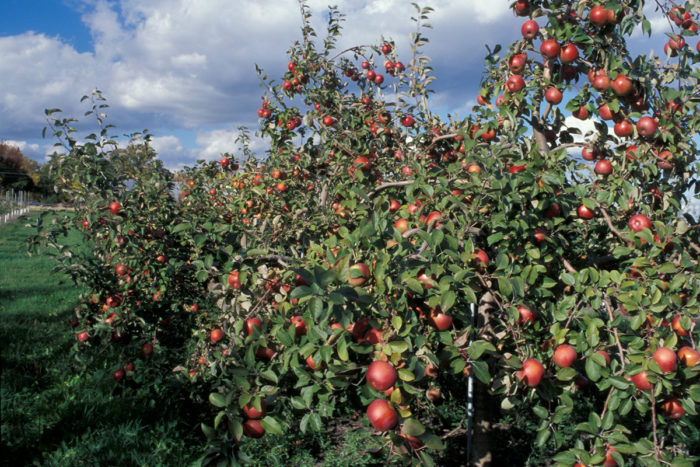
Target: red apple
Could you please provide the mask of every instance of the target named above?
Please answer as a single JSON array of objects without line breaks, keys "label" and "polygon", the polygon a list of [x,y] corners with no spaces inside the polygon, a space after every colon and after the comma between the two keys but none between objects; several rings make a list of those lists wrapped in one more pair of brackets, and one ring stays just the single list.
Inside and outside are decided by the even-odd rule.
[{"label": "red apple", "polygon": [[651,229],[652,226],[649,218],[642,214],[636,214],[629,219],[628,224],[629,228],[635,232],[641,232],[645,228]]},{"label": "red apple", "polygon": [[560,51],[560,47],[556,40],[552,39],[546,39],[541,45],[540,50],[543,56],[549,59],[554,59],[559,56]]},{"label": "red apple", "polygon": [[601,5],[595,5],[591,10],[589,14],[589,21],[595,25],[595,26],[602,27],[608,24],[609,20],[609,15],[607,10]]},{"label": "red apple", "polygon": [[[510,57],[508,64],[509,68],[513,73],[518,74],[523,70],[527,61],[527,55],[523,53],[519,53]],[[514,90],[510,92],[515,92]],[[523,85],[524,88],[524,82]]]},{"label": "red apple", "polygon": [[533,20],[529,20],[522,24],[521,31],[524,38],[531,39],[538,35],[539,30],[539,26],[537,22]]},{"label": "red apple", "polygon": [[364,284],[370,276],[370,272],[368,267],[364,263],[360,262],[355,264],[349,268],[348,283],[353,286],[360,286]]},{"label": "red apple", "polygon": [[217,328],[217,329],[212,330],[210,333],[210,339],[212,343],[215,343],[223,339],[224,335],[223,331],[222,330]]},{"label": "red apple", "polygon": [[594,212],[589,209],[585,205],[581,204],[577,209],[577,213],[579,218],[584,219],[592,219],[594,216]]},{"label": "red apple", "polygon": [[638,120],[636,125],[639,135],[645,138],[651,138],[657,133],[658,126],[657,122],[653,118],[645,116]]},{"label": "red apple", "polygon": [[114,201],[109,204],[109,211],[113,214],[117,215],[120,211],[122,206],[121,205],[119,202]]},{"label": "red apple", "polygon": [[514,93],[524,89],[525,85],[525,81],[521,75],[511,75],[506,82],[506,87],[508,91]]},{"label": "red apple", "polygon": [[481,263],[482,268],[488,266],[489,259],[487,253],[483,250],[479,249],[474,252],[476,262],[478,263],[476,264]]},{"label": "red apple", "polygon": [[680,336],[687,336],[689,335],[689,331],[682,327],[681,322],[680,324],[681,317],[680,315],[676,315],[672,320],[671,326],[675,333]]},{"label": "red apple", "polygon": [[386,431],[395,427],[398,422],[398,414],[391,406],[389,402],[383,399],[378,399],[370,403],[367,409],[367,417],[374,428],[380,431]]},{"label": "red apple", "polygon": [[144,343],[142,346],[141,350],[143,355],[145,356],[149,356],[153,354],[154,350],[152,344],[148,343]]},{"label": "red apple", "polygon": [[387,362],[383,361],[374,361],[369,366],[366,373],[366,376],[368,384],[375,389],[381,391],[385,391],[394,385],[398,377],[398,374],[394,366]]},{"label": "red apple", "polygon": [[252,405],[254,404],[249,403],[242,407],[242,411],[247,418],[256,420],[261,418],[265,415],[266,411],[266,407],[265,400],[261,398],[260,405],[262,410],[258,410]]},{"label": "red apple", "polygon": [[259,420],[254,419],[250,419],[243,422],[243,433],[247,436],[253,438],[261,438],[265,434],[265,430]]},{"label": "red apple", "polygon": [[626,120],[622,120],[614,125],[614,133],[619,137],[625,137],[633,135],[633,129],[632,124]]},{"label": "red apple", "polygon": [[570,367],[576,359],[577,355],[575,349],[570,345],[566,344],[562,344],[556,348],[553,355],[553,359],[554,363],[560,367]]},{"label": "red apple", "polygon": [[433,326],[439,331],[446,331],[451,327],[452,323],[452,318],[450,315],[441,312],[435,313],[430,315],[430,321]]},{"label": "red apple", "polygon": [[632,376],[631,380],[636,387],[641,390],[646,391],[651,390],[652,386],[647,377],[646,371],[644,371]]},{"label": "red apple", "polygon": [[700,352],[687,346],[683,346],[678,352],[678,359],[687,367],[693,367],[699,363],[700,359]]},{"label": "red apple", "polygon": [[518,309],[519,315],[518,322],[519,324],[534,323],[537,317],[537,314],[536,310],[527,307],[523,305],[519,305],[517,309]]},{"label": "red apple", "polygon": [[562,100],[562,95],[561,91],[557,88],[552,86],[552,87],[548,88],[545,94],[545,100],[551,104],[555,105],[559,104]]},{"label": "red apple", "polygon": [[664,415],[668,418],[673,419],[678,419],[684,415],[685,411],[682,406],[678,397],[672,397],[664,402],[661,406],[662,411]]},{"label": "red apple", "polygon": [[578,119],[583,120],[587,119],[589,115],[589,113],[585,106],[581,105],[578,109],[572,112],[573,116]]},{"label": "red apple", "polygon": [[119,383],[125,378],[126,374],[124,370],[122,369],[117,369],[119,370],[115,370],[113,374],[113,378],[115,382]]},{"label": "red apple", "polygon": [[668,373],[674,371],[676,367],[676,355],[674,351],[666,347],[660,347],[654,352],[653,356],[653,360],[658,364],[660,368],[664,373]]},{"label": "red apple", "polygon": [[602,350],[599,350],[595,352],[601,355],[602,355],[606,362],[606,366],[609,366],[610,364],[610,357],[608,353],[606,351]]},{"label": "red apple", "polygon": [[307,334],[307,327],[304,320],[301,315],[291,316],[290,321],[292,325],[293,323],[295,330],[295,337],[300,337]]},{"label": "red apple", "polygon": [[318,364],[315,363],[313,359],[313,355],[310,355],[306,358],[306,362],[309,367],[314,371],[320,370],[322,368],[323,362],[319,362]]},{"label": "red apple", "polygon": [[611,86],[615,94],[622,97],[630,95],[634,91],[634,87],[632,81],[625,75],[619,74],[611,84]]},{"label": "red apple", "polygon": [[579,53],[577,47],[573,44],[567,44],[561,48],[560,55],[560,61],[565,64],[570,63],[574,61],[579,58]]},{"label": "red apple", "polygon": [[256,317],[252,317],[254,318],[248,318],[245,322],[245,326],[246,334],[249,335],[253,334],[254,330],[255,326],[256,327],[260,330],[262,325],[262,323],[260,319]]},{"label": "red apple", "polygon": [[597,174],[604,175],[608,175],[612,173],[612,167],[611,163],[607,160],[606,159],[602,159],[597,162],[595,166],[594,170]]},{"label": "red apple", "polygon": [[545,372],[543,365],[536,359],[531,358],[524,360],[521,370],[517,372],[517,376],[520,380],[525,382],[528,386],[533,387],[538,386]]}]

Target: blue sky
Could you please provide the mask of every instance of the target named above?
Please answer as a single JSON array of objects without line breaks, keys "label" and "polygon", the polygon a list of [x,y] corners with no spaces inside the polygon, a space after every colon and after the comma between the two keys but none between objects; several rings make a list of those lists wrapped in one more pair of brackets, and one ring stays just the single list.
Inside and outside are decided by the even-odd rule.
[{"label": "blue sky", "polygon": [[[81,96],[98,87],[109,101],[108,117],[121,134],[148,128],[155,136],[154,145],[167,166],[177,168],[201,158],[216,160],[221,152],[231,151],[239,125],[255,128],[261,91],[254,67],[257,62],[271,76],[280,76],[286,68],[286,51],[291,41],[299,38],[299,9],[296,0],[4,0],[0,1],[0,139],[18,145],[24,153],[42,162],[55,141],[41,139],[45,107],[63,108],[65,116],[81,117],[86,109],[78,103]],[[521,18],[517,18],[507,9],[508,0],[434,0],[428,3],[434,7],[426,52],[432,59],[436,77],[433,105],[442,111],[467,115],[475,101],[485,53],[484,44],[508,44],[520,37]],[[337,1],[346,18],[342,45],[377,43],[382,35],[395,39],[399,56],[408,57],[408,34],[415,28],[409,18],[415,13],[407,0]],[[648,12],[656,34],[650,44],[659,54],[667,22],[653,11],[653,3]],[[322,31],[327,0],[310,0],[314,25]],[[650,41],[633,40],[632,49],[641,53],[649,51]]]}]

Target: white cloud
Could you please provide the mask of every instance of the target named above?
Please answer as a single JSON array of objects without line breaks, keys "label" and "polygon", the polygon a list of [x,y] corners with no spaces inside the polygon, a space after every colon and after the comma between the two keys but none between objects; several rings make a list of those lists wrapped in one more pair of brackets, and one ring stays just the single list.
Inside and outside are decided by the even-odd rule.
[{"label": "white cloud", "polygon": [[[232,149],[237,127],[244,124],[255,126],[261,91],[253,65],[258,62],[271,77],[279,77],[286,69],[286,51],[291,41],[300,39],[300,14],[297,0],[148,0],[85,0],[83,20],[93,37],[94,53],[80,53],[59,38],[30,32],[14,36],[0,37],[0,130],[0,137],[29,141],[38,137],[45,123],[43,109],[47,107],[62,107],[65,116],[81,116],[86,109],[78,103],[79,97],[97,87],[107,97],[109,122],[117,125],[119,134],[149,127],[158,137],[153,142],[168,165],[181,165],[200,157],[211,160]],[[430,39],[423,52],[431,57],[436,76],[434,102],[442,111],[468,115],[476,95],[485,51],[483,44],[507,43],[519,37],[522,18],[517,18],[508,10],[509,0],[440,0],[428,21],[433,27],[425,32]],[[339,10],[346,15],[338,50],[357,44],[377,44],[381,37],[395,40],[399,57],[406,65],[410,60],[409,34],[416,29],[410,17],[416,15],[414,7],[406,0],[369,0],[361,2],[341,2]],[[324,39],[328,0],[311,0],[312,22],[319,35],[318,42]],[[187,147],[171,133],[183,128],[196,132],[196,148]],[[261,140],[253,140],[253,149],[265,147]],[[652,18],[655,27],[663,19],[657,15]]]}]

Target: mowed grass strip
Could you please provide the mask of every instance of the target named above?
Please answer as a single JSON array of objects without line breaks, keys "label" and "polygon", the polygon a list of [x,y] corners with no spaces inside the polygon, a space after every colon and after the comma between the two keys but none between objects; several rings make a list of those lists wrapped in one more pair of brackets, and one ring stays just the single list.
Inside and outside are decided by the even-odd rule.
[{"label": "mowed grass strip", "polygon": [[[73,358],[72,349],[76,342],[75,333],[70,324],[80,291],[66,275],[50,272],[57,265],[45,251],[31,257],[27,254],[26,239],[37,231],[25,225],[36,222],[37,214],[0,226],[0,345],[1,363],[0,391],[2,422],[0,464],[12,466],[40,463],[44,465],[188,465],[201,451],[202,435],[177,411],[178,397],[171,401],[137,390],[125,393],[111,379],[113,368],[97,363],[86,369]],[[81,233],[74,231],[59,241],[65,244],[79,245],[82,241]]]}]

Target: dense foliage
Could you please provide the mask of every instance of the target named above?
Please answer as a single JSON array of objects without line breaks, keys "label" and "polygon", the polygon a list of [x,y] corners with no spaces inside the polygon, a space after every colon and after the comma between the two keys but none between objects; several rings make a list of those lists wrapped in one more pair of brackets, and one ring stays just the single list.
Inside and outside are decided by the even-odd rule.
[{"label": "dense foliage", "polygon": [[[342,16],[331,8],[326,38],[317,40],[304,2],[302,39],[290,47],[288,71],[277,82],[259,71],[265,91],[259,110],[259,134],[270,143],[262,159],[249,151],[247,131],[219,163],[202,162],[179,175],[186,182],[176,200],[172,176],[157,160],[146,135],[136,135],[128,150],[117,150],[102,122],[102,95],[91,95],[100,131],[79,143],[68,121],[48,111],[53,131],[69,150],[53,162],[65,193],[77,202],[80,226],[96,247],[83,256],[42,237],[57,248],[63,268],[92,291],[76,310],[76,345],[80,358],[93,358],[105,346],[116,346],[124,356],[114,363],[116,383],[134,380],[157,389],[164,379],[176,378],[212,405],[211,421],[201,426],[212,446],[202,462],[245,460],[238,440],[296,429],[317,431],[349,406],[363,411],[384,439],[385,454],[427,464],[464,426],[447,425],[438,405],[472,374],[497,397],[502,410],[530,409],[538,419],[536,444],[551,446],[551,460],[563,465],[621,465],[632,458],[643,464],[690,465],[698,452],[690,452],[687,429],[700,398],[696,324],[699,297],[697,219],[681,214],[682,203],[697,190],[698,50],[685,44],[697,31],[697,6],[658,5],[680,35],[669,37],[668,58],[628,55],[625,38],[637,28],[650,32],[641,0],[604,3],[519,0],[513,11],[538,20],[524,23],[521,36],[499,57],[499,46],[488,54],[478,105],[467,119],[443,118],[430,111],[430,66],[422,52],[429,9],[417,9],[410,57],[398,57],[391,42],[336,51]],[[568,432],[557,429],[570,418],[581,390],[590,393],[588,416]],[[566,124],[569,112],[581,120],[595,117],[595,130],[585,134]]]}]

